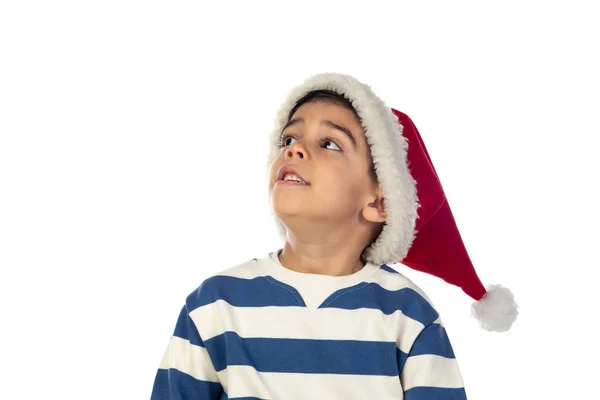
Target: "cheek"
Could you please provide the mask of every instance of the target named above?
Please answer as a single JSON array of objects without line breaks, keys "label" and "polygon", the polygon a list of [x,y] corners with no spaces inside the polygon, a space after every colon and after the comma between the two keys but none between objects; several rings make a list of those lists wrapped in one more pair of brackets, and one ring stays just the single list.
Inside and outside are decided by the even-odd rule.
[{"label": "cheek", "polygon": [[281,166],[281,162],[278,157],[272,162],[269,168],[269,179],[271,180],[275,180],[277,176],[279,170]]},{"label": "cheek", "polygon": [[363,191],[362,186],[363,184],[361,180],[356,174],[351,171],[341,169],[343,170],[328,171],[327,174],[323,174],[319,176],[319,190],[330,198],[345,198],[356,199]]}]

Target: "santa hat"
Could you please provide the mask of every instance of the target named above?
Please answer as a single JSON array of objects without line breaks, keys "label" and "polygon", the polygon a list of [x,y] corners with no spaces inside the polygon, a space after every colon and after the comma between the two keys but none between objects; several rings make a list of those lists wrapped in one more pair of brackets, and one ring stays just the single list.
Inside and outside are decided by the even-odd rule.
[{"label": "santa hat", "polygon": [[[518,307],[510,290],[499,285],[483,286],[474,268],[461,238],[440,181],[417,128],[406,114],[389,107],[365,84],[348,75],[333,73],[323,73],[314,75],[292,90],[282,104],[278,112],[271,137],[267,166],[271,165],[280,153],[279,142],[281,132],[288,119],[289,112],[303,96],[314,90],[329,90],[339,93],[349,100],[360,118],[370,149],[378,181],[383,194],[387,219],[379,236],[364,252],[365,259],[375,264],[391,264],[400,262],[409,267],[438,277],[451,284],[458,286],[475,301],[472,305],[471,315],[476,318],[483,329],[500,332],[509,330],[518,313]],[[276,226],[281,238],[286,239],[286,229],[275,215]]]}]

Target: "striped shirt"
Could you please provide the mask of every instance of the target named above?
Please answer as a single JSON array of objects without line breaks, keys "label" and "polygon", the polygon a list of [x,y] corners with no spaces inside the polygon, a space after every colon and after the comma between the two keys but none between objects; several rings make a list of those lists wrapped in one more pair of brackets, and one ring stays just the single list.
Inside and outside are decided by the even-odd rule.
[{"label": "striped shirt", "polygon": [[368,263],[356,273],[344,276],[332,276],[297,272],[282,266],[278,256],[282,249],[222,271],[208,278],[187,297],[154,381],[151,400],[225,399],[264,400],[308,399],[313,400],[349,399],[464,400],[466,396],[460,372],[446,331],[437,312],[425,294],[412,281],[385,264],[379,265]]}]

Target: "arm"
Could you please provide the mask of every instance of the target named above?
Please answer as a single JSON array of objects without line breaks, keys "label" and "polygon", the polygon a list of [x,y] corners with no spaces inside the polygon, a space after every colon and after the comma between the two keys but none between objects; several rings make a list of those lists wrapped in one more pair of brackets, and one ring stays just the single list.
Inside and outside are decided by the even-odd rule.
[{"label": "arm", "polygon": [[445,329],[440,323],[434,322],[424,327],[415,340],[400,373],[400,377],[405,400],[466,400],[466,394],[464,389],[461,375],[452,348]]},{"label": "arm", "polygon": [[150,400],[186,400],[190,399],[207,400],[218,400],[223,390],[206,348],[194,323],[190,317],[186,305],[181,310],[175,329],[156,375]]}]

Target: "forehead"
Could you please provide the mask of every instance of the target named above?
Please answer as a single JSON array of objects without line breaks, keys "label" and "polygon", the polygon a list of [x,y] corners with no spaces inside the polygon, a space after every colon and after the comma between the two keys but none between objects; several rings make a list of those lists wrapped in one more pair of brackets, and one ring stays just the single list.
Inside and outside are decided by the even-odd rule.
[{"label": "forehead", "polygon": [[332,127],[338,126],[338,132],[346,131],[346,138],[353,142],[357,148],[363,147],[367,146],[365,132],[359,118],[354,111],[339,103],[332,100],[324,99],[319,99],[305,103],[296,110],[288,122],[284,127],[283,132],[288,125],[295,125],[298,120],[306,121],[312,119],[320,121],[321,125]]}]

